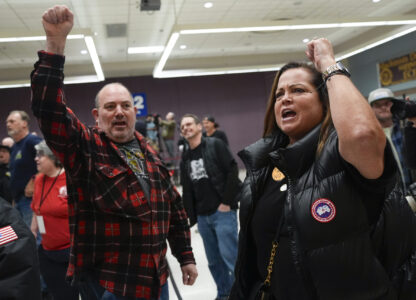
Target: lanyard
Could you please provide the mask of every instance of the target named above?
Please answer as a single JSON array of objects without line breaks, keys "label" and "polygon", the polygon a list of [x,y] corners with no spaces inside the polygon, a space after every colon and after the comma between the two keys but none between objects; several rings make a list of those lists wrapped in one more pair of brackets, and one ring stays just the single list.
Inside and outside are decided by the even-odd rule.
[{"label": "lanyard", "polygon": [[58,178],[59,177],[62,170],[62,168],[60,168],[60,169],[57,176],[55,178],[52,184],[49,189],[46,193],[45,196],[43,196],[45,184],[46,179],[46,175],[44,175],[43,180],[42,186],[41,195],[40,203],[38,209],[38,215],[41,215],[40,212],[41,207],[43,203],[52,189],[56,182]]}]

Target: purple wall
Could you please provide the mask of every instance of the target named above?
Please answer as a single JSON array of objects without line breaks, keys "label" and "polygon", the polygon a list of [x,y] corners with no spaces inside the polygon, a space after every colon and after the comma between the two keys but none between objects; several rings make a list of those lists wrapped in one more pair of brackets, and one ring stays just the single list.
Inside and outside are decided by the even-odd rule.
[{"label": "purple wall", "polygon": [[[158,113],[164,118],[167,112],[171,111],[175,112],[177,121],[184,113],[193,113],[201,117],[212,114],[220,125],[220,129],[226,132],[229,139],[231,149],[234,155],[240,150],[258,139],[261,135],[263,127],[263,119],[267,100],[274,76],[274,72],[217,76],[195,77],[164,79],[155,79],[151,77],[112,78],[105,83],[117,81],[122,83],[133,93],[146,93],[147,97],[148,111],[152,113]],[[96,93],[102,87],[103,83],[93,83],[90,84],[66,85],[65,90],[68,105],[82,121],[88,124],[93,124],[93,119],[91,115],[91,111]],[[30,113],[30,88],[20,88],[18,89],[0,89],[0,99],[1,103],[0,118],[3,122],[0,128],[0,137],[4,138],[7,134],[5,123],[8,114],[12,109],[24,110]],[[40,133],[36,121],[32,118],[30,130]]]}]

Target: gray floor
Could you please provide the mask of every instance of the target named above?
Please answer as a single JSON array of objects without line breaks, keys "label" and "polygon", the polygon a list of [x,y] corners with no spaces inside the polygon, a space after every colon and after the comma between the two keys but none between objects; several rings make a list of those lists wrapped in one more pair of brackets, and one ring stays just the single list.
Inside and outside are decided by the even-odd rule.
[{"label": "gray floor", "polygon": [[[177,260],[171,254],[169,249],[167,255],[169,264],[172,271],[172,275],[179,289],[182,299],[187,300],[214,300],[216,296],[216,287],[209,271],[202,240],[200,234],[196,230],[196,225],[191,230],[191,241],[197,265],[198,274],[198,278],[193,286],[185,286],[182,282],[182,274]],[[178,299],[173,288],[171,280],[169,280],[169,290],[170,300],[174,300]]]}]

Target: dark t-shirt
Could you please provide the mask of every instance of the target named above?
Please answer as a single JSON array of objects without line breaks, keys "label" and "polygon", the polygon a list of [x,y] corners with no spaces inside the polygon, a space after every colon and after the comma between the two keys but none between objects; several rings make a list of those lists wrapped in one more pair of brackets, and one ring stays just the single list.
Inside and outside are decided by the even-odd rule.
[{"label": "dark t-shirt", "polygon": [[198,215],[209,215],[215,212],[220,204],[220,197],[209,179],[208,175],[205,168],[204,163],[202,156],[202,148],[201,144],[193,150],[190,150],[190,173],[189,175],[192,182],[192,186],[196,201],[196,210]]},{"label": "dark t-shirt", "polygon": [[132,141],[123,144],[115,143],[123,155],[123,157],[136,176],[147,198],[150,202],[150,184],[149,177],[146,166],[144,155],[137,140],[133,139]]},{"label": "dark t-shirt", "polygon": [[34,147],[36,145],[42,140],[40,137],[30,134],[29,133],[26,137],[19,141],[14,144],[11,150],[10,160],[9,167],[11,175],[10,182],[10,186],[14,199],[16,200],[23,195],[26,185],[31,177],[37,173],[37,169],[35,160],[36,150]]},{"label": "dark t-shirt", "polygon": [[[287,193],[286,194],[287,183],[286,179],[279,181],[274,181],[270,175],[267,180],[263,194],[257,203],[251,225],[252,234],[256,246],[257,254],[257,268],[262,280],[266,279],[267,273],[267,267],[269,262],[272,242],[276,236],[276,232],[283,215],[283,208]],[[276,292],[280,295],[284,295],[284,298],[277,297],[277,299],[292,299],[296,300],[301,299],[307,299],[305,291],[296,272],[290,252],[289,241],[289,233],[283,219],[282,228],[279,237],[279,244],[272,275],[272,284],[273,290],[277,285],[279,288]]]},{"label": "dark t-shirt", "polygon": [[[221,140],[228,146],[229,146],[228,139],[225,133],[226,132],[224,132],[220,130],[216,130],[211,136],[208,137],[213,137]],[[203,136],[207,136],[205,132],[204,132]]]}]

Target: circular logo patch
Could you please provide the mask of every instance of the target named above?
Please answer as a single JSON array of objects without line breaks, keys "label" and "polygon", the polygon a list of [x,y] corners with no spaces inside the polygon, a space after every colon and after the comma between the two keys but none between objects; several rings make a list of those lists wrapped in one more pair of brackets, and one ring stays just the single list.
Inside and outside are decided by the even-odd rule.
[{"label": "circular logo patch", "polygon": [[336,214],[336,209],[334,204],[329,200],[324,198],[316,199],[312,206],[311,211],[312,215],[314,219],[322,223],[326,223],[329,222],[334,219],[334,218]]}]

